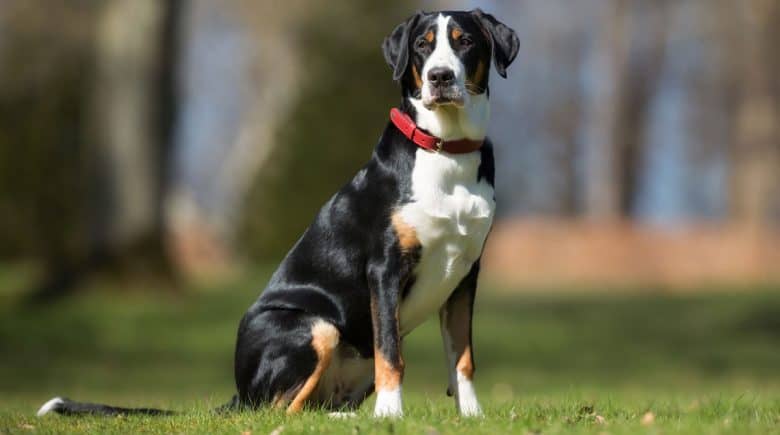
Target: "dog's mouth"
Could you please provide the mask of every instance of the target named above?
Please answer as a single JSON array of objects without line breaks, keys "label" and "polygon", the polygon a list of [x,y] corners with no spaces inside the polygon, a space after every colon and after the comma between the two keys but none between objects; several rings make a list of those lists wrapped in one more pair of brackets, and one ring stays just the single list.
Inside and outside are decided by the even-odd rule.
[{"label": "dog's mouth", "polygon": [[464,94],[460,88],[460,87],[454,85],[445,88],[437,87],[431,87],[430,92],[427,98],[423,98],[423,104],[427,109],[432,110],[439,106],[443,106],[450,105],[458,107],[463,107],[464,103]]}]

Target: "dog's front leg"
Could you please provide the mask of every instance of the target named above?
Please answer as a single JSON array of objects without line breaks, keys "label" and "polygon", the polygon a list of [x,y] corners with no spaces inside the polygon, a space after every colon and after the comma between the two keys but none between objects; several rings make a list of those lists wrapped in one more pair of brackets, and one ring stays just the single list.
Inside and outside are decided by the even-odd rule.
[{"label": "dog's front leg", "polygon": [[401,287],[400,266],[394,258],[370,267],[369,274],[371,281],[371,312],[373,329],[375,369],[374,378],[377,395],[374,413],[374,417],[399,417],[403,416],[401,393],[401,387],[404,370],[404,363],[401,352],[401,344],[399,318],[399,308]]},{"label": "dog's front leg", "polygon": [[479,264],[475,263],[471,270],[441,308],[440,313],[440,326],[446,355],[448,360],[449,378],[448,394],[454,394],[457,408],[463,416],[482,416],[482,411],[478,402],[472,382],[475,369],[471,336],[473,306],[479,269]]}]

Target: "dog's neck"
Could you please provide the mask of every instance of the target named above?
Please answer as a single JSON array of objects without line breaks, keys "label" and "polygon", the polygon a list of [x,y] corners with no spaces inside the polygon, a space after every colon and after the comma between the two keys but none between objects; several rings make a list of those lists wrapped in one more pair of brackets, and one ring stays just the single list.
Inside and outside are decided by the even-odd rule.
[{"label": "dog's neck", "polygon": [[413,118],[418,127],[445,141],[464,139],[481,140],[485,139],[490,113],[489,101],[486,93],[468,96],[463,107],[458,107],[450,105],[438,106],[433,109],[425,108],[421,100],[410,96],[406,97],[407,102],[414,110]]}]

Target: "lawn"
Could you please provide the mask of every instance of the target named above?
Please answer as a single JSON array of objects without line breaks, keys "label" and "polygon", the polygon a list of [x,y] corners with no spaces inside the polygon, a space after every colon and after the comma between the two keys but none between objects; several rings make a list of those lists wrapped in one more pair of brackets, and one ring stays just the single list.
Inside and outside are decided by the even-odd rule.
[{"label": "lawn", "polygon": [[[407,338],[404,346],[407,371],[404,391],[406,418],[398,421],[377,421],[371,418],[372,401],[363,406],[356,418],[334,421],[313,409],[293,418],[271,410],[217,417],[208,411],[228,399],[233,394],[232,355],[237,321],[262,287],[267,275],[261,272],[220,288],[202,287],[181,295],[160,295],[153,291],[90,291],[54,306],[33,308],[19,304],[18,281],[3,275],[13,272],[0,270],[0,433],[55,433],[88,431],[98,433],[272,433],[442,433],[780,433],[780,288],[722,290],[716,293],[676,295],[650,288],[642,291],[593,293],[557,291],[518,294],[485,286],[478,297],[475,315],[476,382],[486,417],[480,420],[458,418],[451,398],[444,396],[446,375],[437,324],[429,321]],[[35,409],[54,395],[120,405],[169,407],[184,414],[173,417],[70,418],[52,415],[37,419]]]}]

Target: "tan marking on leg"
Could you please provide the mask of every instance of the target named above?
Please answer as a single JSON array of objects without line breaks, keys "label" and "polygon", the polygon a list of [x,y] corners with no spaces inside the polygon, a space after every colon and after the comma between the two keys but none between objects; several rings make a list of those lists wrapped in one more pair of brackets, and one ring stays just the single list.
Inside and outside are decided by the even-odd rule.
[{"label": "tan marking on leg", "polygon": [[333,353],[339,341],[339,332],[334,326],[321,320],[314,323],[312,327],[312,345],[317,355],[318,360],[313,372],[304,383],[288,407],[286,412],[290,414],[298,412],[303,408],[305,402],[314,391],[323,374],[330,364]]},{"label": "tan marking on leg", "polygon": [[[475,369],[472,349],[470,337],[470,320],[471,314],[468,296],[464,294],[460,294],[457,299],[448,301],[447,307],[442,311],[443,315],[441,319],[442,323],[442,333],[448,336],[450,341],[447,351],[455,360],[450,360],[450,364],[454,364],[456,373],[461,373],[467,380],[472,380],[474,375]],[[450,379],[451,383],[456,379]],[[453,389],[456,385],[450,385]]]},{"label": "tan marking on leg", "polygon": [[425,33],[424,38],[427,42],[431,43],[434,41],[435,35],[433,31],[431,30],[429,30],[429,31]]},{"label": "tan marking on leg", "polygon": [[393,390],[398,388],[402,381],[404,365],[403,360],[401,360],[400,365],[396,366],[386,359],[384,355],[379,349],[375,348],[375,388],[377,391],[382,390]]},{"label": "tan marking on leg", "polygon": [[275,409],[279,409],[286,408],[291,401],[300,391],[304,384],[302,383],[295,387],[285,392],[277,393],[271,402],[271,408]]},{"label": "tan marking on leg", "polygon": [[462,29],[458,28],[453,28],[451,32],[451,35],[453,40],[457,40],[463,33]]},{"label": "tan marking on leg", "polygon": [[[397,388],[401,383],[403,376],[404,362],[401,356],[399,365],[395,366],[392,362],[387,359],[376,343],[377,339],[375,335],[374,360],[375,365],[374,378],[374,388],[376,391],[383,390],[391,390]],[[374,331],[378,331],[378,311],[375,299],[372,297],[370,301],[370,305],[372,321]],[[396,321],[396,325],[400,325],[399,320],[399,310],[396,310],[395,315]]]},{"label": "tan marking on leg", "polygon": [[456,367],[457,371],[465,377],[466,379],[471,380],[473,379],[474,369],[472,356],[471,349],[471,345],[466,345],[458,360]]},{"label": "tan marking on leg", "polygon": [[418,71],[416,65],[412,65],[412,71],[414,80],[416,85],[418,89],[422,88],[423,83]]},{"label": "tan marking on leg", "polygon": [[391,222],[395,232],[399,240],[399,245],[403,252],[408,252],[420,246],[419,240],[417,237],[416,230],[405,222],[399,213],[394,213],[391,218]]}]

